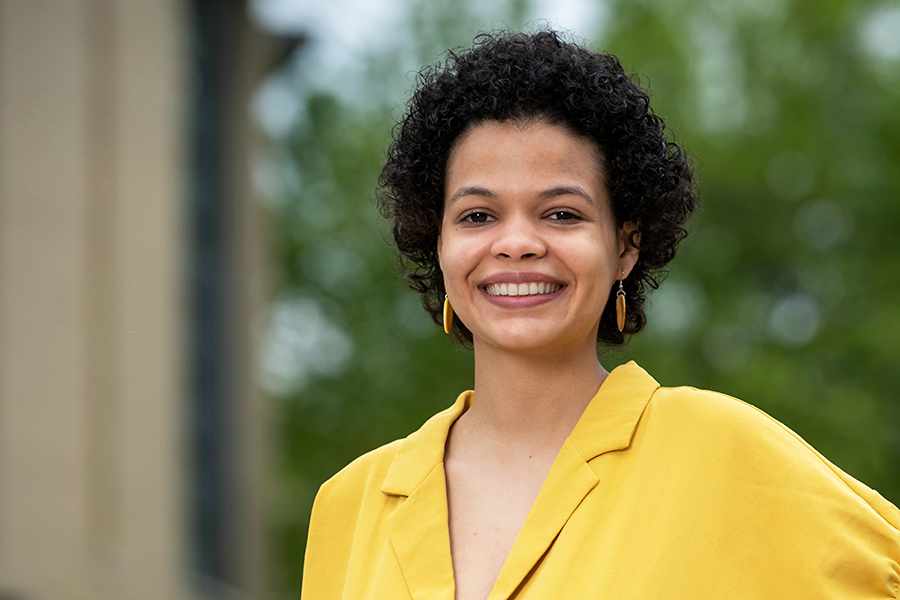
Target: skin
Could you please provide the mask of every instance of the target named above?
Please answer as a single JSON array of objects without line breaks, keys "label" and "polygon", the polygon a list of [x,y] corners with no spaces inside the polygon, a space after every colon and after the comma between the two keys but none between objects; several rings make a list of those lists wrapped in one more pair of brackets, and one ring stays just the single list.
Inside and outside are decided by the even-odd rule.
[{"label": "skin", "polygon": [[[596,357],[596,335],[605,301],[616,280],[628,276],[639,254],[628,240],[633,224],[617,226],[611,210],[597,146],[563,127],[538,120],[526,123],[487,122],[465,133],[456,141],[447,163],[444,214],[437,248],[448,296],[456,314],[472,332],[475,358],[475,396],[471,407],[453,424],[446,444],[444,464],[447,484],[451,549],[457,600],[483,600],[489,593],[562,444],[608,374]],[[559,287],[555,293],[536,296],[494,296],[488,293],[490,283],[536,281]]]}]

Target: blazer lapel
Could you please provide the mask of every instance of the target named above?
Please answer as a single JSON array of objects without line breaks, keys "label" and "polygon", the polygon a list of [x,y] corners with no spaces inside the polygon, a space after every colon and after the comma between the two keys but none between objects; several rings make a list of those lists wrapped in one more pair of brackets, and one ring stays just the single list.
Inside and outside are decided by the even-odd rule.
[{"label": "blazer lapel", "polygon": [[413,600],[453,600],[455,592],[449,538],[446,485],[443,463],[444,448],[450,426],[471,402],[471,391],[460,395],[453,406],[429,419],[420,429],[404,440],[393,461],[381,489],[384,494],[406,497],[386,519],[388,536]]},{"label": "blazer lapel", "polygon": [[598,484],[598,478],[567,438],[564,443],[498,577],[488,600],[502,600],[510,597],[546,551],[582,500]]},{"label": "blazer lapel", "polygon": [[[613,370],[592,400],[570,436],[564,443],[496,581],[488,600],[506,600],[512,596],[548,549],[584,498],[600,483],[590,461],[603,453],[627,449],[644,409],[659,384],[632,361]],[[452,600],[455,593],[450,550],[443,451],[450,426],[471,403],[472,392],[462,393],[454,405],[426,422],[421,429],[407,438],[400,447],[382,487],[382,493],[407,497],[386,519],[390,540],[413,600]]]},{"label": "blazer lapel", "polygon": [[569,438],[576,450],[587,462],[607,452],[625,450],[629,448],[635,431],[642,415],[653,394],[660,386],[655,380],[633,361],[614,369],[610,374],[588,406]]},{"label": "blazer lapel", "polygon": [[390,540],[413,600],[454,600],[454,583],[450,550],[446,501],[445,478],[442,463],[438,463],[420,484],[398,508],[386,518]]},{"label": "blazer lapel", "polygon": [[628,449],[641,416],[653,393],[660,385],[632,361],[614,370],[600,388],[569,437],[564,443],[498,577],[488,600],[505,600],[511,597],[551,545],[584,498],[601,482],[588,462],[603,453]]}]

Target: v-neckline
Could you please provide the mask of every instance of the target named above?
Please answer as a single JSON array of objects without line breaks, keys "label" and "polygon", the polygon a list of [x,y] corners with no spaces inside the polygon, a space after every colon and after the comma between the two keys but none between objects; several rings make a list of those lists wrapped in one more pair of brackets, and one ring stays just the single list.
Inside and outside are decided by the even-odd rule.
[{"label": "v-neckline", "polygon": [[[647,402],[660,385],[632,361],[613,370],[591,401],[572,433],[564,442],[506,558],[487,600],[505,600],[513,596],[551,545],[586,495],[598,485],[599,479],[589,464],[590,460],[606,452],[627,449]],[[446,477],[443,460],[445,443],[451,426],[472,402],[472,394],[471,390],[460,395],[454,405],[434,417],[404,441],[395,457],[382,488],[383,493],[407,497],[387,519],[389,535],[411,594],[414,600],[453,600],[455,586],[450,549]]]}]

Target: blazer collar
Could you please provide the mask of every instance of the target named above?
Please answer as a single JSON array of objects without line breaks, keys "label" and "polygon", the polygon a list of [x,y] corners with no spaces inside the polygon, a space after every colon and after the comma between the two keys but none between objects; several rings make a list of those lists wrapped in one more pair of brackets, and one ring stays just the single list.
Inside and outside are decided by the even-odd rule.
[{"label": "blazer collar", "polygon": [[582,456],[587,461],[607,452],[625,449],[629,447],[638,423],[652,395],[660,386],[650,375],[633,361],[613,369],[604,382],[576,425],[569,439]]},{"label": "blazer collar", "polygon": [[453,406],[429,419],[422,427],[401,443],[382,486],[382,493],[406,497],[386,519],[388,535],[411,596],[415,600],[454,600],[454,584],[448,525],[447,499],[443,463],[444,449],[450,426],[471,404],[472,392],[466,392],[459,396]]},{"label": "blazer collar", "polygon": [[433,416],[418,430],[403,440],[392,463],[381,489],[383,493],[391,495],[409,496],[426,478],[443,459],[446,441],[452,424],[471,404],[473,392],[467,391],[460,394],[452,406]]},{"label": "blazer collar", "polygon": [[[587,461],[606,452],[625,449],[629,446],[638,422],[652,394],[660,386],[635,363],[631,362],[614,370],[591,401],[572,433],[563,445],[494,585],[488,600],[504,600],[510,598],[550,545],[583,499],[600,481]],[[471,405],[473,392],[465,392],[459,396],[453,406],[433,417],[402,442],[381,488],[383,493],[408,497],[387,518],[389,536],[413,600],[452,600],[454,587],[447,518],[446,491],[443,466],[444,447],[451,424]]]},{"label": "blazer collar", "polygon": [[[570,436],[569,440],[586,462],[607,452],[625,449],[629,446],[639,420],[650,398],[659,385],[650,375],[632,360],[611,372],[589,404]],[[473,391],[466,391],[459,395],[453,405],[429,419],[420,429],[402,441],[381,489],[384,494],[408,496],[434,469],[437,464],[442,463],[446,440],[452,423],[472,404]]]},{"label": "blazer collar", "polygon": [[505,600],[514,596],[516,591],[556,538],[571,516],[584,499],[599,483],[599,478],[588,462],[603,453],[628,449],[640,418],[652,394],[660,386],[635,363],[631,362],[613,370],[590,403],[570,436],[566,439],[504,564],[488,600]]}]

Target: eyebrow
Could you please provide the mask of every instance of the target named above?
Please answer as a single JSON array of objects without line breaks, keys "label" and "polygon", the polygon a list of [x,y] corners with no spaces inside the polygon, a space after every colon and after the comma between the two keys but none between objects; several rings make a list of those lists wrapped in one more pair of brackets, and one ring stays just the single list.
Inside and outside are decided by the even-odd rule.
[{"label": "eyebrow", "polygon": [[[542,198],[551,198],[566,195],[575,195],[583,198],[592,204],[595,204],[594,199],[582,188],[578,186],[561,186],[543,191],[538,195]],[[475,196],[491,198],[497,195],[488,189],[477,186],[466,186],[458,190],[448,199],[447,204],[451,204],[455,201],[464,196]]]},{"label": "eyebrow", "polygon": [[575,195],[583,198],[592,204],[596,204],[593,198],[582,188],[578,186],[563,186],[544,191],[539,195],[543,198],[550,198],[565,195]]},{"label": "eyebrow", "polygon": [[492,198],[496,195],[486,188],[475,186],[466,186],[458,190],[448,199],[447,204],[451,204],[455,201],[464,196],[476,196]]}]

